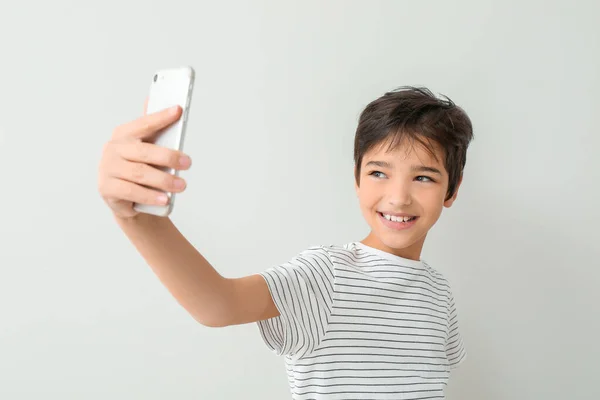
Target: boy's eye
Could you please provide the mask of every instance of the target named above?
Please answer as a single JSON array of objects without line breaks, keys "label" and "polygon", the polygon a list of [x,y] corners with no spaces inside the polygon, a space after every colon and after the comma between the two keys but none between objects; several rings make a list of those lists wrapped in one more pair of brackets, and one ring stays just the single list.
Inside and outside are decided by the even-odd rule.
[{"label": "boy's eye", "polygon": [[385,174],[383,172],[379,171],[373,171],[368,174],[374,176],[377,178],[384,178],[385,176]]},{"label": "boy's eye", "polygon": [[427,176],[419,176],[415,178],[418,179],[416,180],[423,182],[436,182],[433,179]]}]

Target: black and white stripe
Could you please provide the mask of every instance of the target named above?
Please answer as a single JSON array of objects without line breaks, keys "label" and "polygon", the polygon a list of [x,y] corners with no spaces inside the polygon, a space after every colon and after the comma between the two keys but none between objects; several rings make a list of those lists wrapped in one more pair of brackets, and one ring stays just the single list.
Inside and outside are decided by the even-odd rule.
[{"label": "black and white stripe", "polygon": [[466,354],[458,328],[457,312],[449,285],[444,277],[422,261],[408,260],[364,245],[358,241],[342,246],[315,247],[305,251],[286,264],[268,270],[262,273],[281,316],[257,323],[267,345],[276,353],[285,357],[290,387],[293,399],[442,399],[450,371],[464,359]]}]

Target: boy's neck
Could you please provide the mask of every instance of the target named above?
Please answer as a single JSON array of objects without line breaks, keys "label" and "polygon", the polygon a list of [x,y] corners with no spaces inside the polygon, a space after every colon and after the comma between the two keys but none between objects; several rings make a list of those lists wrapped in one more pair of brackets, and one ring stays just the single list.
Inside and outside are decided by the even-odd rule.
[{"label": "boy's neck", "polygon": [[416,261],[420,261],[421,253],[425,239],[424,237],[416,242],[407,247],[403,248],[393,248],[388,246],[384,243],[371,231],[368,236],[360,242],[365,245],[400,257]]}]

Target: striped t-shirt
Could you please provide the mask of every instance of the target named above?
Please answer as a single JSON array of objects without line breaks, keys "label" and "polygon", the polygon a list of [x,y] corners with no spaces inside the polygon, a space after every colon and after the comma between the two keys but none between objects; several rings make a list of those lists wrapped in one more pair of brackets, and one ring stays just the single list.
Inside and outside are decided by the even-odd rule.
[{"label": "striped t-shirt", "polygon": [[285,264],[269,269],[261,274],[266,281],[280,316],[258,323],[262,337],[271,350],[285,358],[292,399],[442,399],[451,369],[457,366],[466,356],[458,326],[457,314],[450,287],[446,279],[423,261],[410,260],[364,245],[358,241],[341,246],[313,247],[301,253]]}]

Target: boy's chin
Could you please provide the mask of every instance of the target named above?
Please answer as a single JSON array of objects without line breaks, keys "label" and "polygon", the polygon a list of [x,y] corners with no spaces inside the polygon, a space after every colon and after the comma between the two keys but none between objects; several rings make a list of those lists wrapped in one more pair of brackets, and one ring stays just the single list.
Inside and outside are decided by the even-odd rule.
[{"label": "boy's chin", "polygon": [[417,246],[420,241],[416,230],[411,229],[402,231],[392,231],[383,227],[378,227],[374,230],[372,226],[371,239],[379,245],[383,249],[389,251],[398,251],[407,250]]},{"label": "boy's chin", "polygon": [[384,235],[380,240],[382,244],[386,247],[390,249],[397,250],[402,250],[410,247],[414,243],[404,238],[390,237],[386,237],[390,235]]}]

